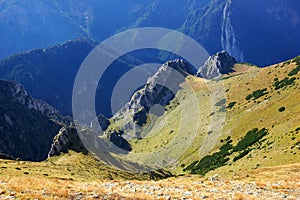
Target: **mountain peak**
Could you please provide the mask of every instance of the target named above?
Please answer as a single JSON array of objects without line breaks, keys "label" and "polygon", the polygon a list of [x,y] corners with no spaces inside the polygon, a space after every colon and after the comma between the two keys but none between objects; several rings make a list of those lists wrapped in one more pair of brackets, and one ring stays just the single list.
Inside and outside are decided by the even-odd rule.
[{"label": "mountain peak", "polygon": [[194,67],[184,60],[180,59],[174,59],[176,60],[172,60],[167,62],[163,65],[162,66],[161,68],[167,67],[171,67],[171,68],[176,70],[180,72],[181,73],[185,73],[193,75],[197,73],[196,69]]},{"label": "mountain peak", "polygon": [[201,67],[197,73],[197,76],[200,77],[204,78],[209,79],[219,78],[222,74],[227,74],[231,72],[234,72],[233,67],[235,66],[233,65],[237,63],[237,60],[230,55],[225,51],[221,51],[209,57],[207,61],[205,62],[204,66]]}]

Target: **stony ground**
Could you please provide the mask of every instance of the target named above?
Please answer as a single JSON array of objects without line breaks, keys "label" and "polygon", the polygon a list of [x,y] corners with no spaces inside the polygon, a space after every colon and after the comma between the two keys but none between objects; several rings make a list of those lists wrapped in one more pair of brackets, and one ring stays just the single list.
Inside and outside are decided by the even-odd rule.
[{"label": "stony ground", "polygon": [[194,176],[181,177],[158,181],[120,181],[114,180],[110,181],[78,182],[62,180],[44,180],[32,178],[32,179],[13,178],[8,180],[2,180],[0,183],[0,199],[275,199],[300,199],[300,180],[286,180],[271,182],[257,182],[221,179],[217,178],[206,179]]},{"label": "stony ground", "polygon": [[[27,163],[11,161],[3,161],[0,165],[0,200],[5,199],[71,199],[136,199],[140,200],[145,199],[234,199],[238,200],[259,199],[269,200],[284,199],[300,199],[300,163],[271,167],[267,167],[248,170],[238,170],[226,173],[226,168],[220,173],[221,171],[214,171],[203,177],[196,175],[187,175],[156,181],[146,180],[142,181],[134,180],[126,180],[122,178],[113,178],[113,176],[100,176],[102,173],[93,173],[91,167],[83,166],[75,170],[67,162],[67,168],[57,165],[51,167],[49,163]],[[106,171],[106,175],[109,173],[116,173],[116,171]],[[214,174],[218,172],[219,175]],[[57,168],[57,171],[53,170]]]}]

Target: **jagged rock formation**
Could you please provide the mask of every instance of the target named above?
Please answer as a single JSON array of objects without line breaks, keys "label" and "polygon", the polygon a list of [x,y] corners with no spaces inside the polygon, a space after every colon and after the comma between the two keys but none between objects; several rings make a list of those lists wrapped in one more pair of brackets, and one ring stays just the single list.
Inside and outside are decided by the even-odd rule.
[{"label": "jagged rock formation", "polygon": [[55,109],[48,104],[39,100],[34,99],[28,95],[25,89],[18,83],[0,80],[0,153],[13,158],[19,158],[22,160],[40,161],[46,159],[54,136],[55,136],[63,123],[68,121],[68,119],[63,118],[56,109]]},{"label": "jagged rock formation", "polygon": [[[90,128],[95,131],[98,132],[105,131],[108,127],[110,125],[110,121],[102,114],[100,114],[95,120],[91,122]],[[97,130],[98,126],[97,127],[97,123],[99,123],[101,130]]]},{"label": "jagged rock formation", "polygon": [[135,130],[137,135],[141,126],[147,122],[147,114],[153,110],[154,110],[152,114],[158,115],[162,115],[164,111],[164,107],[169,104],[171,100],[175,97],[175,95],[180,88],[180,84],[185,81],[187,75],[196,75],[196,69],[188,63],[183,60],[176,60],[170,61],[162,65],[155,75],[149,78],[146,85],[141,89],[134,93],[128,104],[125,105],[112,119],[127,118],[128,122],[123,128],[127,130]]},{"label": "jagged rock formation", "polygon": [[185,78],[188,74],[195,74],[196,70],[191,65],[186,62],[182,60],[173,60],[175,61],[170,61],[161,66],[161,67],[155,75],[149,78],[145,87],[135,93],[132,97],[129,103],[128,107],[136,112],[142,108],[148,112],[153,105],[158,104],[164,106],[168,104],[174,97],[174,93],[178,92],[179,84],[183,82]]},{"label": "jagged rock formation", "polygon": [[197,72],[197,76],[200,77],[204,78],[209,79],[219,78],[222,74],[227,74],[234,71],[233,68],[235,63],[236,64],[237,63],[236,59],[231,56],[226,52],[225,51],[221,51],[210,57],[209,58],[205,63],[204,66],[200,67],[199,71]]},{"label": "jagged rock formation", "polygon": [[76,151],[77,152],[88,153],[88,151],[85,147],[81,140],[81,139],[78,134],[75,126],[66,126],[61,129],[60,129],[58,134],[54,137],[53,142],[51,146],[51,148],[48,154],[48,157],[61,155],[59,154],[63,153],[67,153],[70,150]]},{"label": "jagged rock formation", "polygon": [[32,109],[48,117],[57,122],[63,123],[67,124],[70,123],[70,119],[68,118],[63,117],[58,110],[51,106],[47,103],[43,101],[36,99],[35,99],[28,95],[27,91],[25,89],[21,84],[17,83],[12,83],[10,88],[12,97],[19,103],[25,106],[30,110]]}]

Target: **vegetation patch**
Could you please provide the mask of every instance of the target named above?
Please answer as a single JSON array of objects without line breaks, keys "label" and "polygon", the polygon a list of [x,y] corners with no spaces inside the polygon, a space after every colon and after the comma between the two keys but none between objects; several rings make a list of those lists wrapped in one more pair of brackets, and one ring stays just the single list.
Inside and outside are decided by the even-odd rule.
[{"label": "vegetation patch", "polygon": [[211,155],[208,155],[204,157],[199,161],[195,161],[189,165],[184,169],[185,172],[189,172],[192,174],[197,174],[204,175],[210,171],[214,170],[227,164],[230,159],[230,156],[234,154],[234,153],[238,153],[238,155],[233,158],[233,162],[235,162],[240,159],[247,155],[253,148],[249,148],[258,142],[265,136],[268,134],[268,129],[264,128],[260,130],[256,128],[247,133],[245,137],[238,142],[236,146],[232,146],[232,141],[229,136],[226,140],[226,143],[221,147],[220,147],[219,151]]},{"label": "vegetation patch", "polygon": [[295,82],[296,78],[294,77],[290,78],[286,77],[284,79],[279,81],[278,79],[274,81],[276,82],[274,84],[275,90],[279,90],[279,89],[287,87],[287,86],[295,84]]},{"label": "vegetation patch", "polygon": [[231,109],[235,106],[237,102],[233,101],[235,102],[230,102],[227,107],[227,108]]},{"label": "vegetation patch", "polygon": [[280,109],[279,107],[279,112],[283,112],[287,109],[285,107],[281,107]]},{"label": "vegetation patch", "polygon": [[246,156],[252,149],[247,149],[241,152],[236,156],[233,158],[233,162],[235,162],[240,159]]},{"label": "vegetation patch", "polygon": [[238,142],[234,149],[236,152],[245,150],[249,147],[256,143],[257,142],[261,139],[268,134],[268,133],[267,129],[263,128],[264,129],[259,130],[256,128],[248,132],[244,138]]},{"label": "vegetation patch", "polygon": [[263,96],[268,94],[267,89],[268,88],[263,88],[265,89],[260,89],[255,91],[251,94],[249,94],[246,98],[247,101],[252,99],[255,100]]},{"label": "vegetation patch", "polygon": [[299,63],[296,68],[295,68],[287,74],[289,75],[287,76],[293,76],[297,74],[298,74],[298,73],[300,70],[300,63]]},{"label": "vegetation patch", "polygon": [[221,147],[219,151],[211,155],[208,155],[203,158],[199,161],[196,161],[184,169],[184,171],[190,171],[190,173],[204,175],[210,171],[211,171],[220,167],[226,165],[227,161],[229,161],[229,156],[233,147],[232,146],[231,141],[229,141]]},{"label": "vegetation patch", "polygon": [[291,61],[294,62],[299,65],[300,65],[300,56],[298,56]]}]

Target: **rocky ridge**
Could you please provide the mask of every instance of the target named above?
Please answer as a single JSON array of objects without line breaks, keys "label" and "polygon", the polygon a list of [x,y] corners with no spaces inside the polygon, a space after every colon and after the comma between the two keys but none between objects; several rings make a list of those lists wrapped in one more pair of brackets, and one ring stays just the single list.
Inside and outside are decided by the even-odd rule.
[{"label": "rocky ridge", "polygon": [[75,126],[65,126],[60,129],[58,134],[54,137],[53,142],[51,146],[51,148],[48,154],[48,157],[57,156],[61,154],[62,153],[66,153],[70,150],[72,150],[76,152],[88,153],[88,151],[85,147],[81,140],[81,139],[78,134]]},{"label": "rocky ridge", "polygon": [[207,79],[211,79],[220,78],[223,74],[227,74],[231,72],[234,72],[233,67],[235,66],[233,65],[237,63],[237,60],[231,56],[226,52],[225,51],[221,51],[209,57],[207,61],[205,62],[204,66],[200,67],[199,71],[197,72],[197,76],[200,77]]},{"label": "rocky ridge", "polygon": [[12,82],[11,83],[11,89],[10,87],[12,97],[19,103],[25,106],[30,110],[32,109],[52,119],[57,122],[66,124],[70,123],[70,119],[63,117],[58,110],[53,107],[47,103],[41,100],[35,99],[30,96],[22,85],[18,83]]},{"label": "rocky ridge", "polygon": [[196,74],[196,69],[184,60],[176,59],[177,60],[170,61],[162,65],[156,73],[151,77],[147,81],[146,85],[139,90],[135,92],[132,96],[130,100],[119,112],[114,115],[113,120],[118,121],[118,118],[127,118],[128,122],[123,129],[128,130],[134,130],[136,131],[147,122],[147,113],[151,112],[152,114],[157,115],[162,115],[164,111],[164,106],[168,105],[175,95],[180,88],[180,84],[185,81],[186,76]]}]

